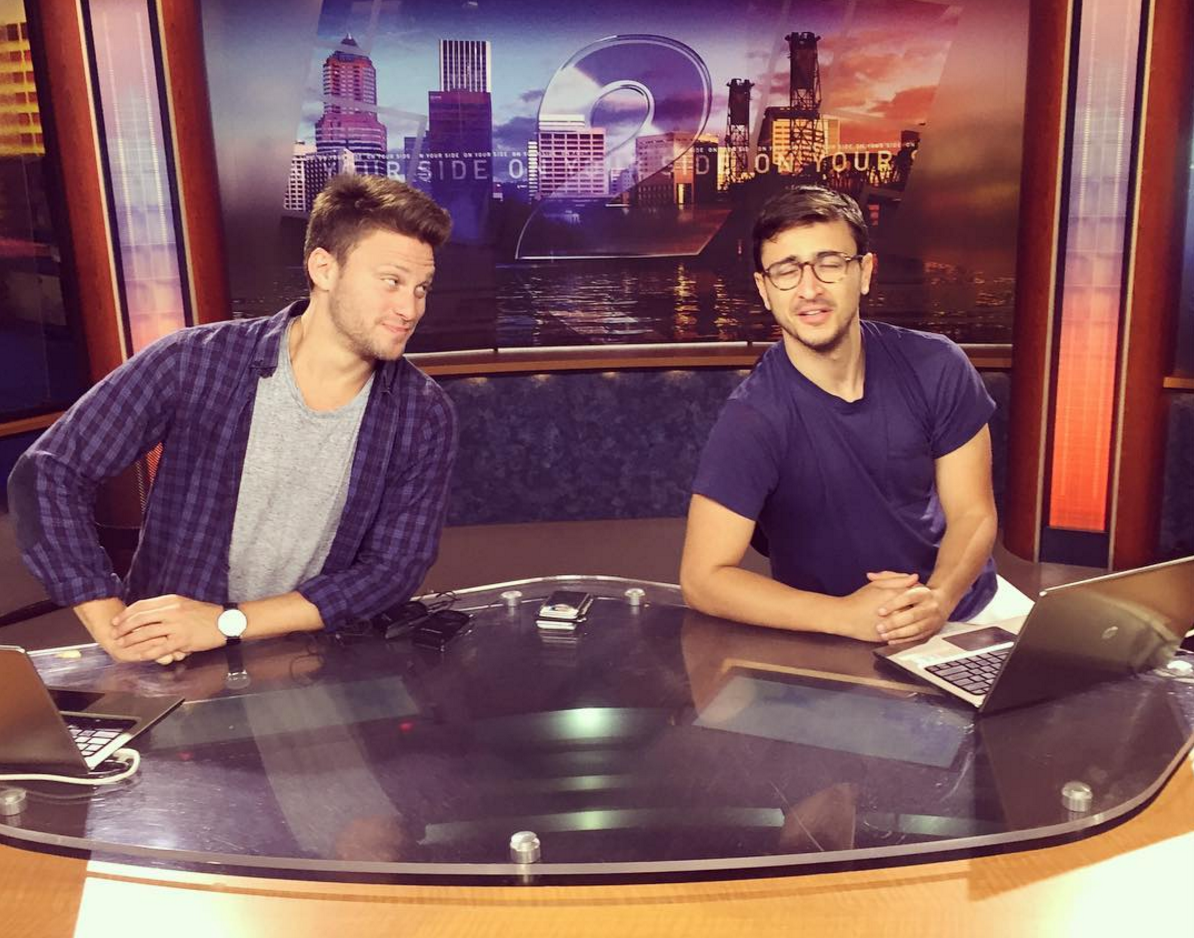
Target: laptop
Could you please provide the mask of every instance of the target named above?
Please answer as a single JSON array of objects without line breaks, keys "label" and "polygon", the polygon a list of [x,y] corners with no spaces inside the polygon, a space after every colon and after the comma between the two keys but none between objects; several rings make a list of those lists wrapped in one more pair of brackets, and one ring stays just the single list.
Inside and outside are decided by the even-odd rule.
[{"label": "laptop", "polygon": [[1046,590],[1027,616],[985,626],[951,623],[931,638],[913,645],[885,646],[874,650],[879,659],[910,673],[986,714],[1072,693],[1096,683],[1168,664],[1194,620],[1194,556],[1142,568],[1111,574]]},{"label": "laptop", "polygon": [[78,776],[90,774],[116,751],[165,716],[182,702],[182,697],[143,697],[122,693],[104,694],[73,690],[47,688],[26,651],[18,646],[0,646],[0,766],[7,775],[15,769]]}]

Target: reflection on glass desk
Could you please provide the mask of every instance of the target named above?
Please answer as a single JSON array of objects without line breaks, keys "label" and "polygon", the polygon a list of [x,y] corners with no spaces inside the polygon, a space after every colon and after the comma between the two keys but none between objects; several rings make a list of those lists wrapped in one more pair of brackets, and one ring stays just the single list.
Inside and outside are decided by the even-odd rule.
[{"label": "reflection on glass desk", "polygon": [[[95,856],[258,873],[547,881],[560,876],[634,878],[774,869],[807,870],[988,849],[1092,832],[1144,804],[1165,782],[1191,744],[1194,727],[1194,683],[1150,673],[1101,685],[1077,695],[984,718],[883,668],[865,644],[827,636],[792,634],[738,625],[686,610],[676,587],[603,577],[560,577],[461,591],[454,607],[473,612],[472,623],[441,652],[376,637],[293,636],[243,646],[245,675],[230,675],[223,651],[198,654],[172,667],[116,664],[93,646],[35,654],[41,676],[50,686],[185,696],[184,705],[136,742],[144,761],[134,780],[92,794],[31,783],[23,813],[0,821],[4,839],[90,850]],[[575,633],[544,632],[535,626],[536,611],[552,590],[565,586],[597,596],[587,619]],[[522,830],[538,834],[542,857],[534,865],[511,862],[510,837]],[[1063,800],[1063,787],[1076,782],[1089,787],[1087,803]],[[645,592],[641,606],[627,600],[628,587]],[[501,598],[513,586],[522,598]]]}]

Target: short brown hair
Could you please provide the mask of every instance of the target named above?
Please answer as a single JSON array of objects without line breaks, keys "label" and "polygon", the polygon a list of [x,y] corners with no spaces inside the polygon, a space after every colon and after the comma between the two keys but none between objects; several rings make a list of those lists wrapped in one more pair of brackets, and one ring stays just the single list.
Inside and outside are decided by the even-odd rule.
[{"label": "short brown hair", "polygon": [[820,222],[844,221],[851,230],[858,254],[866,254],[868,250],[868,230],[861,211],[856,201],[848,195],[815,185],[798,185],[787,189],[770,198],[762,208],[753,228],[753,257],[756,270],[762,271],[761,255],[763,243],[792,228],[803,227]]},{"label": "short brown hair", "polygon": [[[306,230],[303,259],[305,268],[310,256],[317,247],[326,250],[342,265],[357,242],[374,230],[387,230],[412,237],[436,249],[448,240],[451,229],[451,216],[427,195],[404,183],[384,177],[367,175],[339,175],[332,178],[315,199]],[[308,273],[308,287],[313,286]]]}]

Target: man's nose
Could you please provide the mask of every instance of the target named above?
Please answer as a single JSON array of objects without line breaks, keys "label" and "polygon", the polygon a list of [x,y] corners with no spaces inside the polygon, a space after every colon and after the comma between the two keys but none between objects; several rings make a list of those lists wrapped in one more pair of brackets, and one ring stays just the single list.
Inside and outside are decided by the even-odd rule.
[{"label": "man's nose", "polygon": [[393,304],[394,312],[404,320],[409,322],[417,319],[421,316],[422,308],[422,302],[416,295],[414,288],[398,291]]},{"label": "man's nose", "polygon": [[814,273],[812,264],[806,263],[801,266],[801,278],[796,287],[797,292],[800,297],[813,300],[823,292],[823,285]]}]

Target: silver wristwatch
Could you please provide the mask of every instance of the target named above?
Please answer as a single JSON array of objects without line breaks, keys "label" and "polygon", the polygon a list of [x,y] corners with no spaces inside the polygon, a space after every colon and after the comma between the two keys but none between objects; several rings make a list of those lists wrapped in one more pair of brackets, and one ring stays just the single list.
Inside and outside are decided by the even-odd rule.
[{"label": "silver wristwatch", "polygon": [[231,645],[239,643],[247,627],[247,618],[235,603],[224,604],[224,611],[218,616],[216,625],[219,631],[227,639],[227,644]]}]

